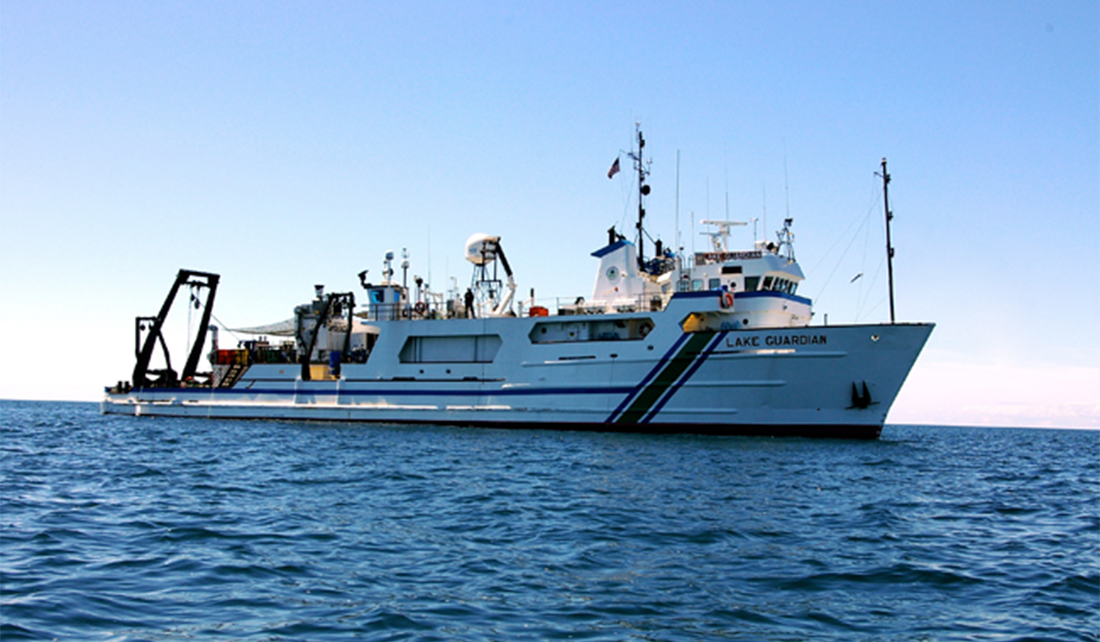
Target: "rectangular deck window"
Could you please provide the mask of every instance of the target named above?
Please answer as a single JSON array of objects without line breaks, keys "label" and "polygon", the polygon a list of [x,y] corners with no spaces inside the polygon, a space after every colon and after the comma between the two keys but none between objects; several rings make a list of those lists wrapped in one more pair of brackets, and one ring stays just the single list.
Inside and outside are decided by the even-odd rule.
[{"label": "rectangular deck window", "polygon": [[464,335],[460,336],[409,336],[398,357],[402,363],[488,363],[492,362],[502,343],[500,335]]}]

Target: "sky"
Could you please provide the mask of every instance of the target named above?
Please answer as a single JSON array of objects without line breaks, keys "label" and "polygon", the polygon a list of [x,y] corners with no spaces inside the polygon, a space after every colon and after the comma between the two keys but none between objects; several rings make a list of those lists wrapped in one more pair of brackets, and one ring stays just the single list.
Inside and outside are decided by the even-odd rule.
[{"label": "sky", "polygon": [[[409,251],[411,270],[438,290],[470,281],[463,243],[475,231],[500,235],[522,293],[545,304],[591,294],[598,250],[610,226],[632,227],[632,172],[607,179],[610,163],[630,149],[640,122],[651,162],[648,232],[688,252],[704,246],[702,218],[757,219],[757,234],[772,239],[785,217],[792,217],[796,254],[807,277],[798,292],[815,300],[815,324],[888,321],[880,161],[888,158],[898,320],[938,324],[889,416],[888,423],[1100,428],[1100,5],[1095,0],[1026,2],[554,2],[72,2],[0,0],[0,335],[8,338],[0,374],[0,399],[99,400],[104,386],[130,377],[135,316],[156,314],[179,268],[216,272],[222,277],[213,314],[229,328],[286,320],[321,282],[331,291],[358,291],[357,272],[379,281],[385,251]],[[731,244],[751,246],[754,226],[744,227]]]}]

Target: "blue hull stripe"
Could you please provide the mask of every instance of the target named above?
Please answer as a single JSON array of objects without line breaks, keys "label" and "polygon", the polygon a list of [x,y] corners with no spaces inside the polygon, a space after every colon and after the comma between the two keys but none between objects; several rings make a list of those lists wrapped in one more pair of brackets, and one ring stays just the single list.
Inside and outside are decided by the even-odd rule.
[{"label": "blue hull stripe", "polygon": [[[211,388],[179,389],[134,388],[133,393],[150,393],[170,391],[174,395],[189,395],[200,397],[212,395],[275,395],[292,396],[296,395],[311,396],[487,396],[525,396],[603,394],[621,394],[631,392],[635,387],[626,385],[585,388],[564,387],[492,389],[465,389],[457,390],[435,389],[366,389],[340,390],[277,388]],[[396,381],[400,384],[417,383],[414,381]],[[476,382],[457,382],[466,384]]]}]

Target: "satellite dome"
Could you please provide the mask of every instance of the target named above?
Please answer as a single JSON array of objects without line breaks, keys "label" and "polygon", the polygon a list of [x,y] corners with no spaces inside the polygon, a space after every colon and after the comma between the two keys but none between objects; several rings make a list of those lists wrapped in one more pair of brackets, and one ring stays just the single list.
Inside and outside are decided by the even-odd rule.
[{"label": "satellite dome", "polygon": [[482,265],[490,263],[496,259],[498,245],[500,236],[493,237],[483,233],[475,233],[468,238],[466,244],[465,259],[476,265]]}]

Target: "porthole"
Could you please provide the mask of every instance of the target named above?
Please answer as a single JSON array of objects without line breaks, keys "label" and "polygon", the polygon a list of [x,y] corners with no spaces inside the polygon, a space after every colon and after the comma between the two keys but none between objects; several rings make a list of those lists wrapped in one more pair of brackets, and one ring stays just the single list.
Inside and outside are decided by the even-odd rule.
[{"label": "porthole", "polygon": [[872,342],[878,342],[880,338],[881,337],[877,334],[872,334],[870,338]]}]

